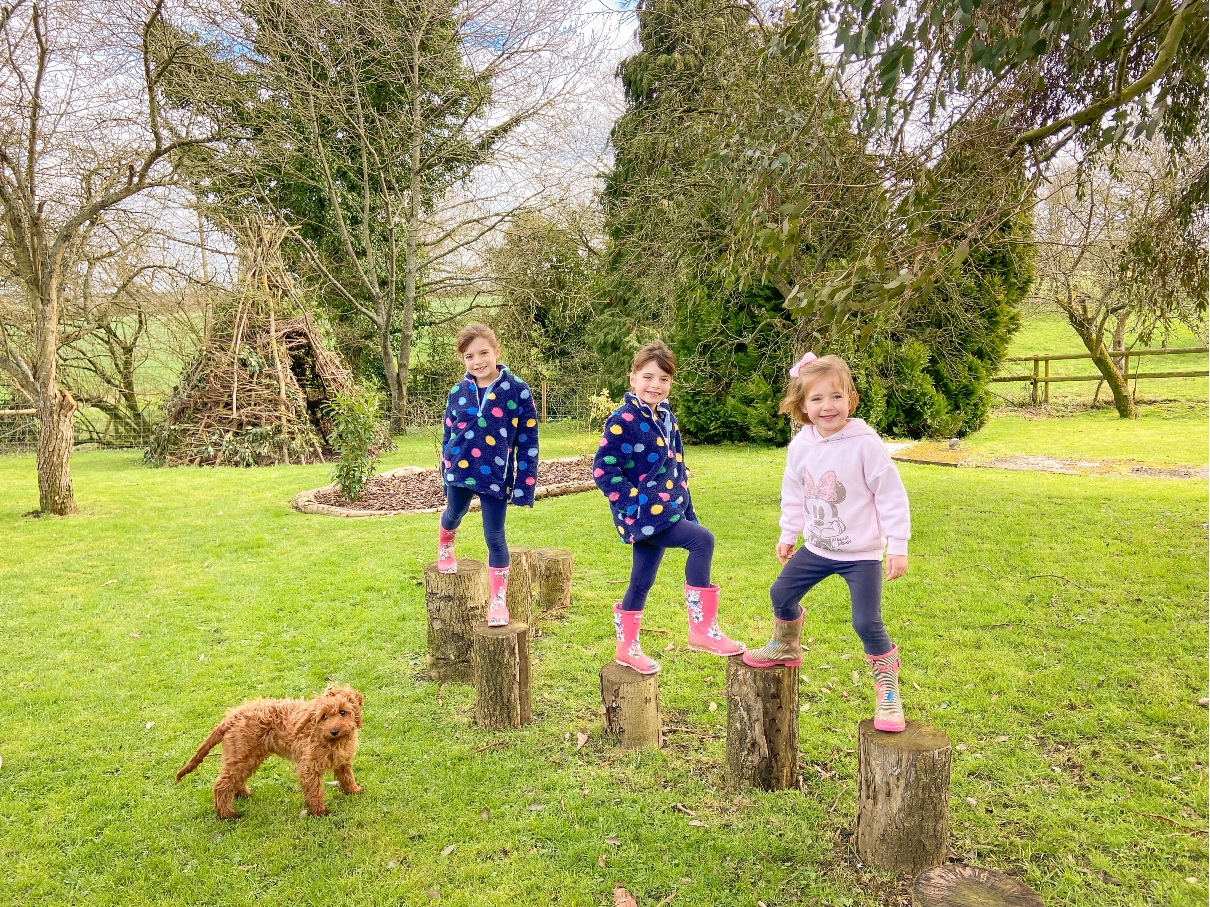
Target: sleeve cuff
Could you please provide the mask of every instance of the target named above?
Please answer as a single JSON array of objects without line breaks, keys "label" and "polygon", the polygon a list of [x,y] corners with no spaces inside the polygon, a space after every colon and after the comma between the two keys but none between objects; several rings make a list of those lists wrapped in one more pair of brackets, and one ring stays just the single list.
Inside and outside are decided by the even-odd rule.
[{"label": "sleeve cuff", "polygon": [[900,556],[907,556],[908,552],[908,539],[896,539],[892,538],[887,540],[887,547],[886,551],[887,555]]},{"label": "sleeve cuff", "polygon": [[783,531],[779,538],[779,542],[783,544],[793,545],[797,544],[799,533],[795,532]]}]

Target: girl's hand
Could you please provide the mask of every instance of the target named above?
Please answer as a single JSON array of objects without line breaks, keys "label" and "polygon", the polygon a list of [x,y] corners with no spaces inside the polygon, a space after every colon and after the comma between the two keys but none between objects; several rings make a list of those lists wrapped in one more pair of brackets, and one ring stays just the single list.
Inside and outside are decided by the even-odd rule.
[{"label": "girl's hand", "polygon": [[776,550],[777,556],[781,564],[784,566],[795,552],[795,548],[794,544],[778,543]]},{"label": "girl's hand", "polygon": [[887,580],[893,580],[902,576],[907,572],[908,558],[906,555],[888,555],[885,560],[885,575]]}]

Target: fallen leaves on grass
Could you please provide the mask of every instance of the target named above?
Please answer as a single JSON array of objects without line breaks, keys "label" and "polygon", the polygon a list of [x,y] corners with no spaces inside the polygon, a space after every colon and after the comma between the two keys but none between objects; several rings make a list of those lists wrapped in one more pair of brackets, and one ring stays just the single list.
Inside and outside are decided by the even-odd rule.
[{"label": "fallen leaves on grass", "polygon": [[578,730],[577,735],[576,751],[582,749],[589,739],[589,734]]},{"label": "fallen leaves on grass", "polygon": [[450,855],[455,851],[457,847],[457,843],[451,843],[444,848],[441,852],[441,856],[446,857]]},{"label": "fallen leaves on grass", "polygon": [[638,907],[637,902],[628,892],[625,888],[619,886],[614,889],[614,907]]}]

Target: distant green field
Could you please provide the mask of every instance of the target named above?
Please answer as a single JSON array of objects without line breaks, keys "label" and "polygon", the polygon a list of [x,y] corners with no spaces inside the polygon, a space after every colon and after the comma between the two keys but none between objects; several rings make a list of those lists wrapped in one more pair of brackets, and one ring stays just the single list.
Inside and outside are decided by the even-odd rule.
[{"label": "distant green field", "polygon": [[[1008,357],[1087,352],[1078,336],[1062,316],[1055,314],[1034,314],[1026,317],[1010,345]],[[1185,400],[1205,401],[1210,391],[1210,383],[1205,377],[1169,379],[1141,379],[1132,383],[1139,401]],[[1132,373],[1140,363],[1142,372],[1206,371],[1208,366],[1207,354],[1147,357],[1131,361]],[[1052,383],[1049,401],[1053,404],[1079,405],[1091,402],[1097,382]],[[1167,337],[1155,337],[1148,348],[1174,348],[1206,346],[1206,338],[1197,336],[1183,326],[1179,326]],[[993,384],[992,389],[1005,403],[1022,404],[1029,402],[1030,386],[1027,382]],[[1096,375],[1095,368],[1090,360],[1051,362],[1051,375]],[[1032,362],[1005,362],[1000,375],[1032,373]],[[1108,389],[1103,387],[1099,398],[1102,403],[1112,402]],[[1131,346],[1135,339],[1127,336],[1127,345]]]}]

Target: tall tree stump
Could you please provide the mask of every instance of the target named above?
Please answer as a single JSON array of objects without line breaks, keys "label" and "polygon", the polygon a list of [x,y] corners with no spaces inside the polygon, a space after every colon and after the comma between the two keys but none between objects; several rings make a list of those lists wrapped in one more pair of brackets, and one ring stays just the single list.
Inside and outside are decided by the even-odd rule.
[{"label": "tall tree stump", "polygon": [[979,867],[957,864],[951,864],[928,869],[917,877],[913,885],[913,907],[1044,907],[1044,903],[1038,894],[1023,883],[1007,875]]},{"label": "tall tree stump", "polygon": [[527,624],[514,622],[502,627],[491,627],[484,621],[479,621],[473,627],[473,679],[476,692],[475,719],[479,727],[492,730],[520,727],[531,722],[529,634]]},{"label": "tall tree stump", "polygon": [[571,584],[573,568],[573,556],[571,552],[555,548],[537,548],[530,551],[530,558],[534,605],[533,614],[534,618],[560,614],[571,604]]},{"label": "tall tree stump", "polygon": [[457,572],[453,574],[440,574],[436,562],[425,565],[424,571],[429,665],[430,676],[437,681],[470,683],[472,679],[471,661],[474,623],[485,618],[490,591],[487,568],[483,563],[472,559],[459,558]]},{"label": "tall tree stump", "polygon": [[918,874],[924,870],[944,863],[947,850],[951,761],[952,753],[950,741],[941,730],[910,720],[902,733],[886,733],[874,730],[872,718],[860,721],[858,732],[858,772],[856,843],[858,853],[867,864],[886,871]]},{"label": "tall tree stump", "polygon": [[506,601],[511,621],[527,624],[530,636],[533,636],[531,604],[532,593],[531,548],[509,546],[510,564],[509,584]]},{"label": "tall tree stump", "polygon": [[662,728],[658,702],[658,674],[643,675],[631,667],[611,662],[602,667],[599,673],[603,712],[603,725],[606,734],[616,737],[621,749],[658,748],[663,745]]},{"label": "tall tree stump", "polygon": [[740,654],[727,658],[725,689],[727,701],[726,778],[735,787],[752,786],[769,790],[785,790],[796,786],[798,749],[798,668],[781,666],[759,669],[745,665]]}]

